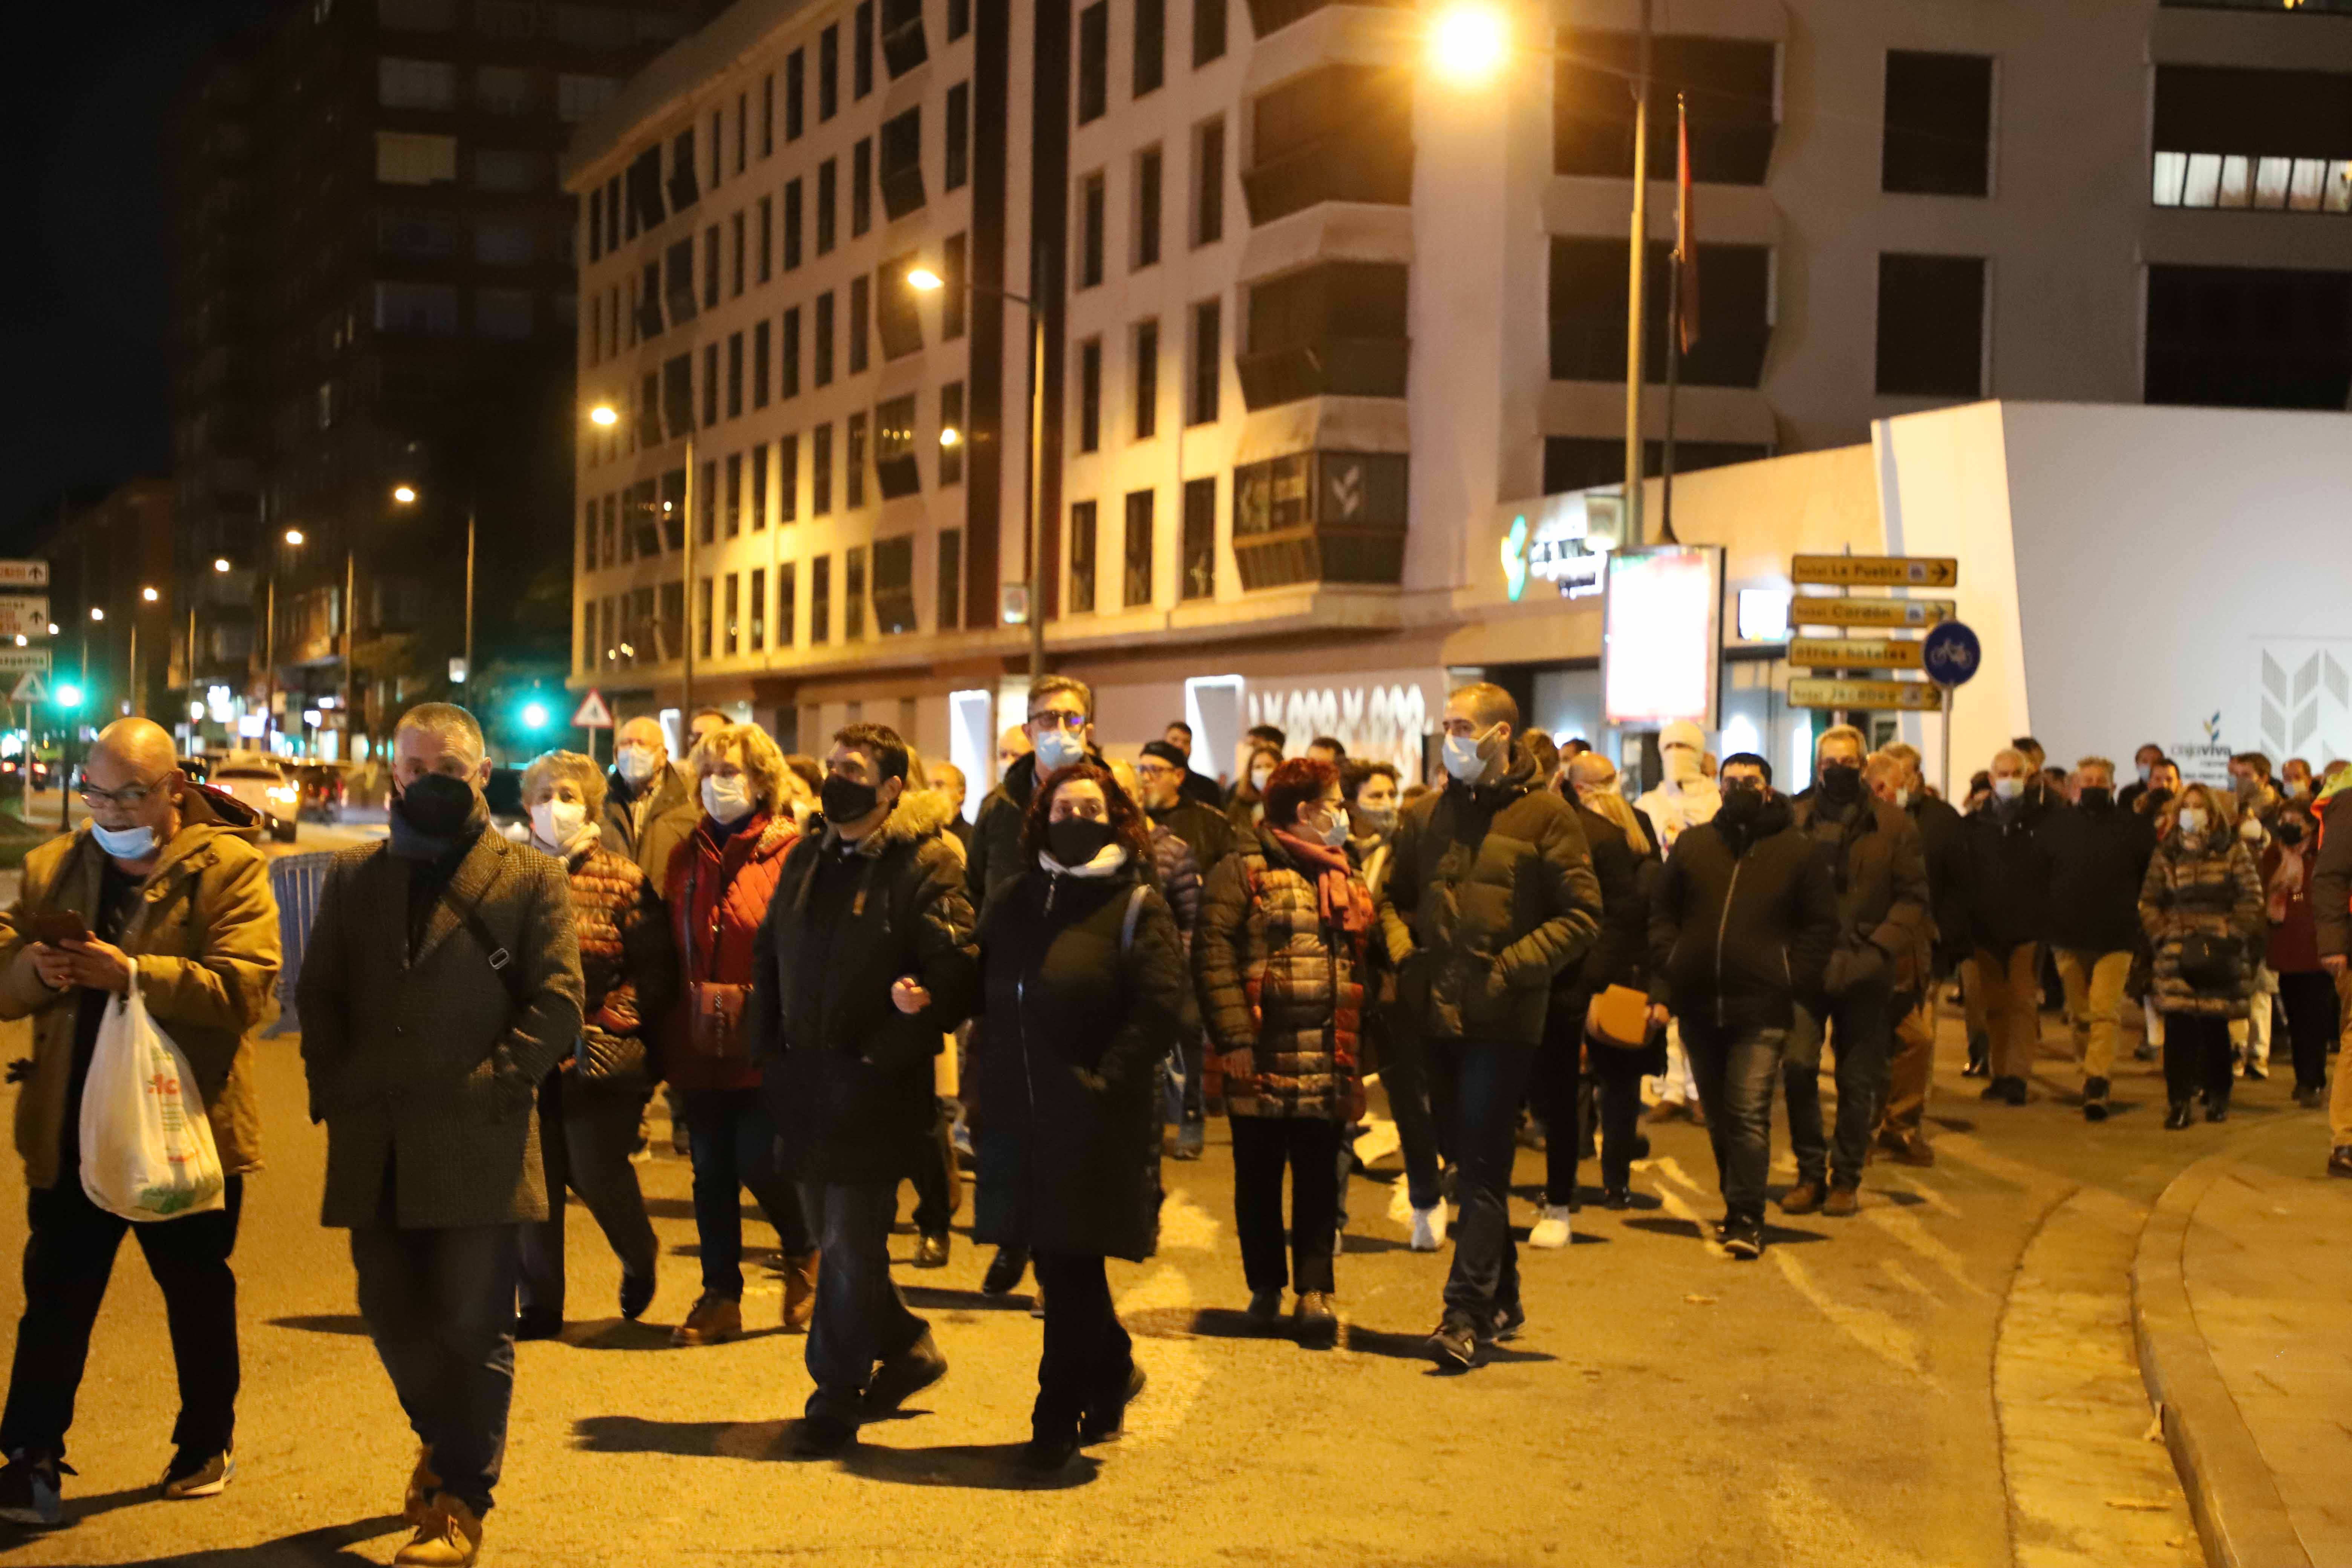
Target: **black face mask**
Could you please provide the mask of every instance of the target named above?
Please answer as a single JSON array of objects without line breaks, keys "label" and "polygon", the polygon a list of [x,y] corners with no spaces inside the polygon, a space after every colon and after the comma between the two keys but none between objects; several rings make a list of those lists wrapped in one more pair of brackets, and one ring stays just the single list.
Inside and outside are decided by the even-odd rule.
[{"label": "black face mask", "polygon": [[1843,763],[1825,764],[1819,777],[1819,787],[1823,797],[1832,803],[1842,805],[1850,804],[1858,798],[1861,792],[1861,773],[1859,767]]},{"label": "black face mask", "polygon": [[2161,816],[2166,806],[2173,797],[2174,791],[2159,787],[2147,790],[2142,798],[2147,803],[2147,808],[2152,815]]},{"label": "black face mask", "polygon": [[2084,786],[2080,793],[2080,805],[2083,808],[2095,812],[2104,812],[2113,805],[2113,793],[2109,788],[2099,786]]},{"label": "black face mask", "polygon": [[1734,827],[1743,827],[1754,823],[1763,808],[1764,801],[1761,790],[1752,784],[1742,784],[1729,786],[1722,790],[1722,803],[1717,815]]},{"label": "black face mask", "polygon": [[477,797],[471,784],[465,779],[436,773],[424,774],[404,787],[395,805],[411,826],[426,836],[438,838],[451,837],[460,830],[471,816]]},{"label": "black face mask", "polygon": [[2305,834],[2301,822],[2288,817],[2280,821],[2273,830],[2274,836],[2282,845],[2292,846],[2298,844]]},{"label": "black face mask", "polygon": [[879,798],[878,789],[836,774],[828,773],[822,782],[820,793],[821,808],[827,823],[835,826],[862,819],[876,810]]},{"label": "black face mask", "polygon": [[1076,868],[1088,864],[1115,839],[1115,831],[1108,822],[1078,817],[1067,817],[1049,822],[1045,831],[1046,850],[1065,868]]}]

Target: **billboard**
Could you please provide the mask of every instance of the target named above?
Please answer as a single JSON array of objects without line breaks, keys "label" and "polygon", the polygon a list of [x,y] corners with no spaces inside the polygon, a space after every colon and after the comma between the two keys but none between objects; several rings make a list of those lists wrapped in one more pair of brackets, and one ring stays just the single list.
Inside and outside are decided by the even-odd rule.
[{"label": "billboard", "polygon": [[1721,658],[1724,555],[1720,546],[1664,545],[1612,552],[1609,555],[1604,608],[1603,671],[1604,717],[1610,724],[1646,729],[1685,719],[1710,731],[1717,729]]}]

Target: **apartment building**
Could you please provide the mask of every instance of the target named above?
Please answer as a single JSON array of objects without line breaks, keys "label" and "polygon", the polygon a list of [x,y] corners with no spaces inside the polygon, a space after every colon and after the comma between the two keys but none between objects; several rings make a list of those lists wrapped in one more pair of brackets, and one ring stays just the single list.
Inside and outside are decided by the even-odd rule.
[{"label": "apartment building", "polygon": [[[1000,609],[1026,577],[1027,310],[1043,321],[1039,597],[1052,662],[1096,682],[1107,736],[1137,741],[1189,714],[1207,767],[1228,772],[1238,729],[1264,718],[1414,764],[1448,681],[1473,668],[1567,711],[1600,651],[1591,600],[1511,601],[1499,559],[1512,502],[1620,480],[1636,0],[1570,0],[1507,8],[1514,47],[1491,79],[1465,85],[1429,68],[1422,15],[1406,7],[1225,0],[742,0],[635,79],[575,137],[564,180],[580,205],[580,384],[628,416],[580,442],[573,677],[641,710],[677,704],[685,638],[695,639],[698,700],[741,704],[810,745],[851,713],[890,718],[988,776],[992,726],[1017,717],[1026,637]],[[1687,102],[1696,192],[1700,336],[1681,366],[1677,457],[1685,470],[1858,442],[1885,416],[1986,398],[2342,408],[2352,382],[2352,20],[2345,5],[1678,0],[1657,8],[1653,174],[1671,176],[1675,101]],[[696,442],[697,583],[683,581],[687,430]],[[1674,204],[1654,190],[1649,267],[1663,284]],[[1650,290],[1653,379],[1664,379],[1663,287]],[[923,297],[902,283],[919,263],[949,285]],[[1644,411],[1655,459],[1663,393]]]}]

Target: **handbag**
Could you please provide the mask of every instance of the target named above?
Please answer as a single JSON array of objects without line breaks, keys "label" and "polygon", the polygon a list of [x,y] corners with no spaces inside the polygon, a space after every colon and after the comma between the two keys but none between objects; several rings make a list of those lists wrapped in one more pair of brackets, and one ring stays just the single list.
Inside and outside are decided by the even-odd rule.
[{"label": "handbag", "polygon": [[646,1076],[646,1054],[643,1040],[634,1037],[618,1037],[602,1030],[583,1030],[576,1041],[573,1068],[576,1077],[586,1082],[640,1084]]},{"label": "handbag", "polygon": [[1646,994],[1637,988],[1612,984],[1591,1002],[1587,1017],[1587,1034],[1597,1043],[1618,1049],[1637,1050],[1647,1047],[1652,1032],[1649,1017],[1650,1002]]},{"label": "handbag", "polygon": [[[683,1056],[704,1061],[744,1061],[750,1057],[743,1018],[751,990],[750,985],[701,978],[690,979],[688,987],[688,1016]],[[696,950],[690,923],[697,899],[701,868],[698,865],[690,872],[678,914],[682,953],[690,957]],[[718,890],[707,935],[708,968],[717,969],[719,938],[726,900],[735,872],[730,870]]]},{"label": "handbag", "polygon": [[2193,932],[2181,937],[2175,969],[2179,979],[2197,992],[2233,992],[2242,981],[2242,946],[2238,937]]}]

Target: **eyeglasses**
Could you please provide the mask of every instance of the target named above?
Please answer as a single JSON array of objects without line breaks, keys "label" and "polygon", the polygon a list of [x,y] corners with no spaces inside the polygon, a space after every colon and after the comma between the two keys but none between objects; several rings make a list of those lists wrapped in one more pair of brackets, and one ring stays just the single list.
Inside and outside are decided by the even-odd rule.
[{"label": "eyeglasses", "polygon": [[1089,721],[1084,712],[1055,710],[1045,710],[1031,714],[1030,719],[1031,725],[1046,730],[1059,730],[1073,732],[1082,730]]},{"label": "eyeglasses", "polygon": [[86,775],[77,771],[75,790],[86,805],[94,808],[115,806],[135,809],[144,805],[163,784],[163,777],[144,783],[135,783],[112,791],[96,788],[89,784]]}]

